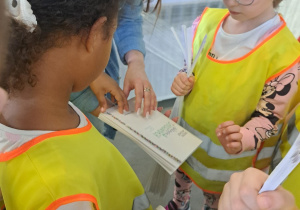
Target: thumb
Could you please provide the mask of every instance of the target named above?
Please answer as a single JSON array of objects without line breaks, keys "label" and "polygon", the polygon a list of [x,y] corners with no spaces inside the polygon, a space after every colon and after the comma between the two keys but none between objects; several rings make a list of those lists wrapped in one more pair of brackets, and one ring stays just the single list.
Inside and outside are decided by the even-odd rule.
[{"label": "thumb", "polygon": [[189,82],[194,83],[195,79],[195,77],[193,76],[191,76],[188,78]]},{"label": "thumb", "polygon": [[293,195],[289,192],[285,190],[281,187],[280,187],[276,190],[263,193],[257,197],[257,203],[260,209],[265,210],[288,209],[293,209],[294,206],[295,208],[295,201]]}]

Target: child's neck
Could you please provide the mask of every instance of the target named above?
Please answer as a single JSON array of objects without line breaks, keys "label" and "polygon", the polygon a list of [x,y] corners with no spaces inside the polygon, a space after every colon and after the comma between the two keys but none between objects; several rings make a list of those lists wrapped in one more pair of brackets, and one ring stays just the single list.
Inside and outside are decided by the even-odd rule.
[{"label": "child's neck", "polygon": [[[68,105],[69,98],[74,84],[74,80],[70,74],[73,66],[70,63],[65,61],[71,58],[61,49],[55,50],[54,48],[53,52],[47,53],[43,55],[39,62],[33,66],[33,72],[37,77],[37,81],[36,86],[32,87],[26,84],[24,89],[21,91],[16,91],[10,95],[7,104],[4,108],[0,120],[0,122],[10,127],[11,127],[23,130],[62,130],[76,128],[79,124],[79,117],[75,111]],[[74,61],[74,62],[76,66],[76,61]]]},{"label": "child's neck", "polygon": [[276,14],[276,13],[273,8],[271,8],[264,12],[262,14],[251,19],[250,19],[243,21],[236,20],[229,16],[226,19],[223,24],[223,30],[228,33],[231,34],[240,34],[245,33],[254,29],[265,22],[273,18]]},{"label": "child's neck", "polygon": [[13,97],[8,100],[2,112],[2,116],[0,118],[1,123],[6,125],[10,127],[22,130],[47,130],[51,131],[60,130],[64,130],[78,127],[80,121],[79,117],[73,109],[68,105],[68,101],[60,101],[53,97],[46,99],[45,101],[43,97],[33,97],[29,98],[19,97]]}]

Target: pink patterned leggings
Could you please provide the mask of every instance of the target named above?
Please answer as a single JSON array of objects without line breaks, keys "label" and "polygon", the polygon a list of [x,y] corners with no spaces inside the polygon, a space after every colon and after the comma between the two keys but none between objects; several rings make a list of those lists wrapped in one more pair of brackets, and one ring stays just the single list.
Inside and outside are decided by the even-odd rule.
[{"label": "pink patterned leggings", "polygon": [[[168,204],[165,208],[167,209],[165,210],[189,210],[190,208],[190,199],[192,182],[182,171],[178,169],[175,173],[175,182],[173,198]],[[204,196],[204,204],[202,208],[204,210],[217,210],[218,208],[218,204],[220,196],[219,194],[212,194],[204,192],[203,194]]]}]

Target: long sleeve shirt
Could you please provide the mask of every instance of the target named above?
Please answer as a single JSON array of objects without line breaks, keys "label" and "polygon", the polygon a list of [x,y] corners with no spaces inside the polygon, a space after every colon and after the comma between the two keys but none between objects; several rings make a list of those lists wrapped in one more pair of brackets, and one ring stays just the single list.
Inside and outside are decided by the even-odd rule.
[{"label": "long sleeve shirt", "polygon": [[[298,81],[300,78],[300,63],[297,63],[286,71],[282,72],[282,74],[271,80],[266,82],[263,89],[259,103],[257,105],[256,109],[253,113],[250,120],[243,125],[242,126],[240,131],[243,136],[242,139],[242,151],[252,150],[258,148],[262,142],[268,139],[272,136],[276,134],[278,130],[277,123],[286,116],[289,102],[294,96],[298,89]],[[269,35],[283,24],[277,14],[276,16],[263,24],[252,30],[242,34],[229,34],[223,31],[222,26],[218,31],[214,45],[209,53],[209,55],[216,59],[223,60],[232,60],[241,57],[249,52]],[[201,18],[197,18],[194,22],[192,27],[195,29]]]}]

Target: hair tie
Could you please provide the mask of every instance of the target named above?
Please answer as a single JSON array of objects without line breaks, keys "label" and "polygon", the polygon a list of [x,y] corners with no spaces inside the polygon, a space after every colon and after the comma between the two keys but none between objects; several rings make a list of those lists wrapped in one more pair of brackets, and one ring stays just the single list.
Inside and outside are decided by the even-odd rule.
[{"label": "hair tie", "polygon": [[16,20],[20,21],[29,27],[31,33],[32,32],[35,30],[35,29],[37,25],[36,17],[33,13],[30,3],[26,0],[6,0],[6,3],[9,14],[12,17]]}]

